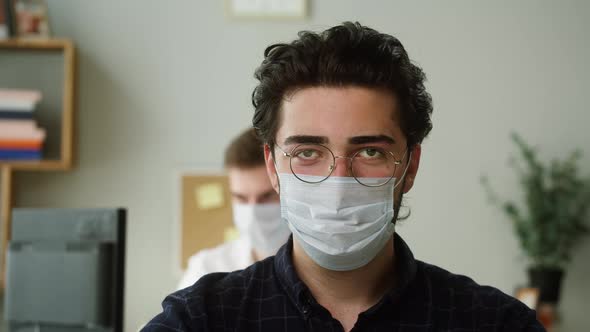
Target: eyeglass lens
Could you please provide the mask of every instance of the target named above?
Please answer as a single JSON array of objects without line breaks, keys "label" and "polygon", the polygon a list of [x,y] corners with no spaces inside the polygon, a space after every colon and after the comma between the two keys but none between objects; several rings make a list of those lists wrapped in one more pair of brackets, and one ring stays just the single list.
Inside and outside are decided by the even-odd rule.
[{"label": "eyeglass lens", "polygon": [[[353,175],[359,183],[369,186],[377,186],[385,184],[394,176],[398,163],[395,157],[390,151],[377,147],[364,147],[349,158],[349,166]],[[310,144],[304,144],[294,148],[290,154],[290,166],[293,173],[297,178],[304,182],[315,183],[323,181],[330,176],[335,166],[335,158],[333,153],[326,147],[322,145]],[[308,175],[314,176],[312,181],[309,177],[301,177]],[[374,178],[381,178],[381,181],[376,182]]]}]

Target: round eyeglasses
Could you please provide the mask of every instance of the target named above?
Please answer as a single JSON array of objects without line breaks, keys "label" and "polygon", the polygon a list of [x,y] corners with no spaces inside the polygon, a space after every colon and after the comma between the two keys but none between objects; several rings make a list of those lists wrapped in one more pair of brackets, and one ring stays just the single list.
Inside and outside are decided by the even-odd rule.
[{"label": "round eyeglasses", "polygon": [[303,144],[295,146],[289,153],[285,152],[281,147],[275,144],[276,147],[282,152],[284,156],[289,158],[290,167],[291,171],[296,178],[303,182],[310,183],[319,183],[329,178],[336,166],[336,158],[348,159],[348,166],[351,173],[358,183],[370,187],[376,187],[386,185],[394,176],[396,171],[407,151],[403,154],[402,159],[397,159],[393,152],[384,149],[380,147],[365,147],[357,151],[351,157],[341,156],[335,156],[329,148],[320,144]]}]

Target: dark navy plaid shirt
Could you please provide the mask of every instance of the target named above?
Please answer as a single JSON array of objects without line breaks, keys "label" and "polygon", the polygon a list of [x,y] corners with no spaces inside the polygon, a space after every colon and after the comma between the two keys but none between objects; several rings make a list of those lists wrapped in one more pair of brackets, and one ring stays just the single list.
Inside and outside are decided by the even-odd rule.
[{"label": "dark navy plaid shirt", "polygon": [[[243,270],[230,273],[215,273],[204,276],[192,286],[169,295],[163,302],[163,311],[144,327],[144,331],[343,331],[342,325],[330,315],[329,311],[316,302],[307,287],[297,276],[292,261],[292,239],[274,257],[270,257]],[[403,240],[396,234],[394,243],[397,280],[395,288],[370,309],[360,314],[352,331],[462,331],[492,331],[497,332],[546,331],[536,319],[535,312],[517,300],[492,287],[480,286],[468,277],[453,274],[438,267],[415,260],[410,250]]]}]

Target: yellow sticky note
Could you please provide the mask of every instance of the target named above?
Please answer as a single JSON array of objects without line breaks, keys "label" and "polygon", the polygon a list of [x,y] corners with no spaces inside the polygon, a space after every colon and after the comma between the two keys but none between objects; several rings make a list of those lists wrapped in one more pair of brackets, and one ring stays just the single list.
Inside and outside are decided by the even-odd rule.
[{"label": "yellow sticky note", "polygon": [[199,186],[195,188],[195,195],[196,203],[199,209],[203,210],[207,210],[212,209],[223,207],[224,203],[224,195],[223,188],[222,184],[218,183],[208,183]]}]

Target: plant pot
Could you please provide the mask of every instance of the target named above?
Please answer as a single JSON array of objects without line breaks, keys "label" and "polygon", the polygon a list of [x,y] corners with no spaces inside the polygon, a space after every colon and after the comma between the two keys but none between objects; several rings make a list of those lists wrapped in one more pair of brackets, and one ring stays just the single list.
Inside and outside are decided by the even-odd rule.
[{"label": "plant pot", "polygon": [[554,268],[534,267],[528,269],[530,286],[539,289],[540,294],[539,297],[539,302],[557,304],[559,300],[561,284],[564,272],[562,269]]}]

